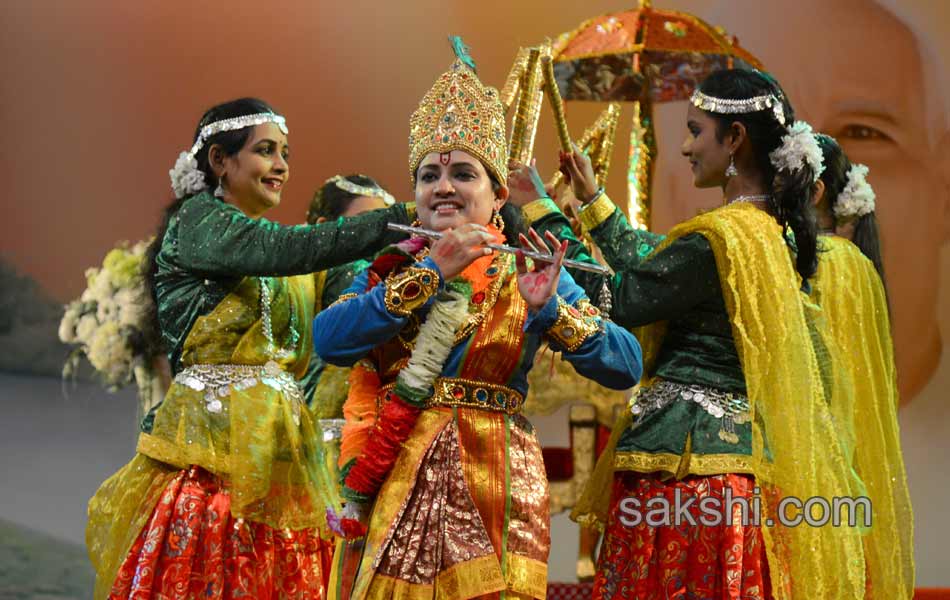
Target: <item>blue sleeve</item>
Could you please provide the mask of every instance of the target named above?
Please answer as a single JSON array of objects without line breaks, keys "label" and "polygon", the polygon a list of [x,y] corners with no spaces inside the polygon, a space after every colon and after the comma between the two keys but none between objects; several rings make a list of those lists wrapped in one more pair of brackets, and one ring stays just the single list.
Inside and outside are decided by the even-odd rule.
[{"label": "blue sleeve", "polygon": [[563,359],[569,361],[578,373],[608,388],[621,390],[632,387],[638,383],[642,373],[642,354],[640,346],[635,336],[602,316],[595,317],[598,328],[588,335],[579,347],[571,351],[547,334],[560,316],[558,297],[566,304],[578,308],[579,303],[587,298],[582,288],[576,284],[568,272],[562,267],[557,292],[540,311],[529,313],[525,326],[526,332],[546,337],[554,350],[561,350]]},{"label": "blue sleeve", "polygon": [[[328,307],[316,316],[313,322],[314,351],[327,362],[339,366],[350,366],[370,352],[375,347],[392,339],[406,324],[409,318],[397,315],[387,309],[385,302],[386,284],[382,282],[365,292],[369,279],[367,270],[357,276],[341,297],[351,294],[358,295]],[[444,285],[439,269],[433,260],[428,257],[414,265],[434,270],[439,276],[439,289]],[[420,311],[427,309],[435,299],[434,294]]]}]

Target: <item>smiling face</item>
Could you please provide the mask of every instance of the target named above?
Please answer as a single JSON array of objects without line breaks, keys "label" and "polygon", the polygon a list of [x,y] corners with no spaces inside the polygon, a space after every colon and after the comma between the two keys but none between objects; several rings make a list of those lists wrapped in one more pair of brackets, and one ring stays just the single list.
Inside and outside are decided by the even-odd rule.
[{"label": "smiling face", "polygon": [[277,124],[268,123],[254,126],[241,150],[233,156],[223,158],[222,162],[224,178],[225,201],[235,205],[248,215],[254,217],[259,216],[265,211],[276,206],[280,203],[282,189],[289,179],[290,172],[288,163],[290,151],[286,135],[281,131]]},{"label": "smiling face", "polygon": [[503,187],[494,190],[492,181],[483,164],[473,156],[460,149],[446,153],[431,153],[425,156],[417,169],[415,191],[417,215],[424,228],[440,231],[470,223],[487,225],[491,219],[493,210],[501,208],[507,195],[507,189]]},{"label": "smiling face", "polygon": [[688,108],[686,125],[688,130],[688,134],[681,147],[681,152],[688,161],[693,175],[693,185],[699,188],[721,187],[725,180],[725,173],[730,161],[730,154],[723,142],[717,139],[717,121],[704,111],[690,104]]}]

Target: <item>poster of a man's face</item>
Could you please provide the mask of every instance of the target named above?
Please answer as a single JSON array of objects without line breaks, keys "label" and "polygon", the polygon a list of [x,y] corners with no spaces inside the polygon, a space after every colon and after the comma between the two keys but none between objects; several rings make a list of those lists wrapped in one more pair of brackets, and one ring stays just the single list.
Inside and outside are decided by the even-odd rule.
[{"label": "poster of a man's face", "polygon": [[[909,401],[928,382],[940,359],[941,343],[936,314],[940,247],[950,239],[950,170],[945,156],[950,149],[944,99],[940,96],[936,70],[925,58],[920,39],[892,13],[872,0],[801,0],[792,8],[785,2],[737,2],[729,0],[710,19],[739,37],[740,43],[755,54],[782,84],[800,118],[810,122],[815,129],[836,137],[852,161],[870,166],[869,180],[876,193],[902,400]],[[655,185],[654,228],[660,231],[720,202],[717,194],[693,189],[685,160],[676,155],[686,131],[681,108],[664,110],[657,121],[661,153]]]}]

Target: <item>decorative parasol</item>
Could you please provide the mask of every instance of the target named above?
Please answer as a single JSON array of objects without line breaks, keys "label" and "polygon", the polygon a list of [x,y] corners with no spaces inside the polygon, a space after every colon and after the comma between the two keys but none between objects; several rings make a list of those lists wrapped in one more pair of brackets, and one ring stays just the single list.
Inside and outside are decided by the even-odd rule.
[{"label": "decorative parasol", "polygon": [[603,15],[585,21],[573,30],[558,37],[551,50],[554,74],[559,92],[565,101],[633,102],[633,122],[629,153],[628,176],[629,211],[631,222],[648,229],[650,222],[650,192],[656,145],[653,127],[652,107],[654,103],[688,100],[697,84],[713,71],[732,67],[761,68],[761,62],[738,45],[736,38],[688,13],[653,8],[651,0],[641,0],[638,8],[625,12]]}]

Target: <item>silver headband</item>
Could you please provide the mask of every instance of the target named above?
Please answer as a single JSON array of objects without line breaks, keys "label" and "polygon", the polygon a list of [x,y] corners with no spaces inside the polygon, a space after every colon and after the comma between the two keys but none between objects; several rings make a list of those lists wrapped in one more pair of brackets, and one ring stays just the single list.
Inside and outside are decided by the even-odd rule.
[{"label": "silver headband", "polygon": [[241,129],[247,127],[259,125],[271,122],[277,124],[280,130],[286,135],[289,133],[284,116],[268,113],[259,113],[257,114],[247,115],[225,119],[213,122],[203,127],[197,139],[189,152],[190,156],[194,157],[204,144],[210,137],[219,133]]},{"label": "silver headband", "polygon": [[353,182],[341,175],[336,175],[328,180],[327,183],[332,183],[338,188],[342,190],[358,196],[381,198],[387,206],[395,205],[395,198],[380,187],[369,187],[360,185]]},{"label": "silver headband", "polygon": [[169,172],[172,188],[177,199],[198,193],[206,188],[205,176],[198,168],[198,164],[195,156],[210,137],[222,132],[232,131],[271,122],[276,124],[285,135],[289,133],[284,117],[271,113],[258,113],[215,121],[203,127],[190,151],[181,153],[173,168]]},{"label": "silver headband", "polygon": [[783,106],[781,100],[772,94],[758,96],[746,99],[724,99],[707,95],[696,89],[690,100],[693,105],[702,110],[718,114],[743,114],[762,111],[771,108],[775,118],[782,126],[786,124]]}]

